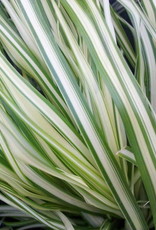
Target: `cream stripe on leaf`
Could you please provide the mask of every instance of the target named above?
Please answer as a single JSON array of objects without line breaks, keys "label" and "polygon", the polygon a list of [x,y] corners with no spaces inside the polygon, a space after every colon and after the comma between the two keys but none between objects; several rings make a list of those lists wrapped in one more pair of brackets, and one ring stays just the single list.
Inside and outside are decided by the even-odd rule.
[{"label": "cream stripe on leaf", "polygon": [[78,65],[79,65],[83,75],[82,77],[85,79],[88,85],[89,91],[94,99],[94,104],[96,104],[98,112],[99,112],[99,116],[101,120],[103,130],[105,130],[105,134],[107,141],[109,144],[109,146],[112,150],[115,153],[118,148],[118,143],[116,135],[118,135],[114,132],[116,132],[115,128],[111,122],[106,106],[102,97],[102,94],[100,89],[95,78],[91,69],[85,59],[85,58],[77,44],[70,30],[70,29],[66,23],[64,18],[63,18],[59,9],[54,1],[53,0],[52,4],[54,7],[56,13],[64,31],[67,37],[68,41],[72,48],[74,54],[77,60]]},{"label": "cream stripe on leaf", "polygon": [[0,17],[0,23],[1,21],[0,30],[0,35],[2,42],[2,43],[6,48],[13,59],[13,61],[19,65],[19,67],[23,69],[30,74],[30,76],[34,77],[40,85],[48,99],[56,106],[58,106],[62,113],[64,112],[66,114],[70,116],[68,109],[58,92],[58,91],[55,85],[48,75],[40,65],[40,64],[35,57],[31,54],[29,50],[21,39],[6,23],[3,19],[4,18]]}]

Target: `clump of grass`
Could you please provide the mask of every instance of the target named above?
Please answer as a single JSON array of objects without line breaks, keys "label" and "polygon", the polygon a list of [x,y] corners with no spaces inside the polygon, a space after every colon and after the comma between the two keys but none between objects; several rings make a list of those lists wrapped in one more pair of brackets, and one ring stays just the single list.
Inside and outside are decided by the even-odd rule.
[{"label": "clump of grass", "polygon": [[156,5],[155,0],[135,2],[134,0],[118,0],[112,7],[107,0],[1,0],[0,7],[0,28],[1,48],[0,52],[1,100],[0,114],[1,118],[0,181],[0,200],[15,208],[41,223],[28,221],[24,228],[29,229],[33,226],[46,226],[52,229],[62,230],[121,229],[146,230],[156,227],[156,121],[155,117],[156,105],[156,55]]}]

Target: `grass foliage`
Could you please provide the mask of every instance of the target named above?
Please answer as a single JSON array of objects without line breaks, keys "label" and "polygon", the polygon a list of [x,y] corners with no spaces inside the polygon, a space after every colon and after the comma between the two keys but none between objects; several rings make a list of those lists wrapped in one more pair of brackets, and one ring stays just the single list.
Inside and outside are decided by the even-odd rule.
[{"label": "grass foliage", "polygon": [[73,230],[146,230],[156,228],[156,72],[156,0],[118,0],[112,6],[108,0],[0,0],[0,96],[1,100],[0,111],[0,200],[4,202],[0,207],[0,225],[7,229],[36,229]]}]

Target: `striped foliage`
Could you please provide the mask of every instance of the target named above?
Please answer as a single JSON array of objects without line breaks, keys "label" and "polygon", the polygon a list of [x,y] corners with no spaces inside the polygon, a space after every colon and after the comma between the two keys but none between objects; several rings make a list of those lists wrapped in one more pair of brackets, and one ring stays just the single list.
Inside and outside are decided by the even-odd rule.
[{"label": "striped foliage", "polygon": [[23,216],[22,227],[25,222],[25,229],[38,228],[49,228],[59,230],[90,229],[94,230],[115,229],[147,230],[156,227],[156,113],[156,9],[155,0],[136,2],[132,0],[120,0],[112,5],[106,0],[0,0],[0,95],[1,99],[0,114],[1,143],[0,154],[0,199],[10,206],[0,206],[3,216],[12,215],[15,221],[14,227],[18,226],[16,214]]}]

